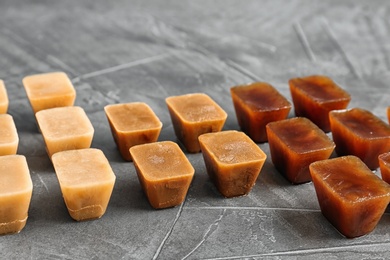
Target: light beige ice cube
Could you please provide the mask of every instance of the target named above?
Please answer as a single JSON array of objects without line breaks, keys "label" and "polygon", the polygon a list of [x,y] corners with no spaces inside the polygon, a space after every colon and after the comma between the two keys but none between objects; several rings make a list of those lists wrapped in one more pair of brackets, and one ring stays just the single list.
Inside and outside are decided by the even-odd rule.
[{"label": "light beige ice cube", "polygon": [[76,93],[74,88],[70,80],[67,75],[63,72],[50,72],[52,73],[37,74],[28,76],[23,79],[23,84],[34,113],[36,113],[41,110],[57,107],[69,106],[73,106],[76,97]]},{"label": "light beige ice cube", "polygon": [[5,155],[11,155],[16,154],[18,146],[19,140],[18,135],[14,121],[12,116],[7,114],[1,114],[0,117],[0,156]]},{"label": "light beige ice cube", "polygon": [[67,150],[89,148],[92,142],[94,131],[94,129],[84,110],[80,107],[75,106],[73,107],[62,107],[43,110],[36,113],[37,121],[46,144],[47,151],[50,158],[54,153]]},{"label": "light beige ice cube", "polygon": [[6,155],[4,156],[0,156],[0,234],[16,233],[21,231],[25,227],[28,216],[28,211],[31,199],[33,187],[26,159],[23,155]]},{"label": "light beige ice cube", "polygon": [[3,80],[0,80],[0,114],[4,114],[7,113],[8,109],[9,102],[7,93]]},{"label": "light beige ice cube", "polygon": [[100,218],[106,211],[112,192],[116,178],[107,159],[101,150],[92,148],[73,150],[59,152],[53,155],[52,160],[60,185],[63,197],[71,217],[77,221]]}]

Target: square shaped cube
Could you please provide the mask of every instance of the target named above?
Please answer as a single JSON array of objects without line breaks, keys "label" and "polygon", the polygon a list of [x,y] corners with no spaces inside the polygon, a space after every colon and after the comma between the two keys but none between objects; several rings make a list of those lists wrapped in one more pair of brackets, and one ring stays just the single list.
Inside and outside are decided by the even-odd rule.
[{"label": "square shaped cube", "polygon": [[6,155],[4,156],[0,156],[0,234],[17,233],[21,231],[25,227],[28,216],[28,211],[31,199],[33,186],[28,167],[27,162],[25,157],[21,155]]},{"label": "square shaped cube", "polygon": [[333,139],[336,145],[336,151],[339,156],[346,155],[354,155],[358,157],[371,169],[376,169],[379,165],[378,156],[383,153],[390,151],[390,126],[370,112],[366,110],[358,108],[354,108],[349,110],[341,110],[333,111],[329,114]]},{"label": "square shaped cube", "polygon": [[130,152],[133,159],[134,165],[141,185],[152,207],[158,209],[173,207],[179,205],[184,201],[194,174],[194,169],[182,151],[176,143],[169,141],[164,141],[134,146],[130,148]]},{"label": "square shaped cube", "polygon": [[76,93],[74,88],[70,80],[67,75],[63,72],[50,72],[52,73],[37,74],[28,76],[23,79],[23,84],[34,113],[36,113],[41,110],[57,107],[69,106],[73,106],[76,97]]},{"label": "square shaped cube", "polygon": [[373,173],[370,170],[360,159],[354,156],[346,156],[342,157],[315,162],[310,165],[310,171],[320,207],[322,213],[339,232],[348,238],[352,238],[364,235],[372,231],[376,226],[390,201],[390,186]]},{"label": "square shaped cube", "polygon": [[387,114],[389,125],[390,123],[390,106],[388,107],[387,108]]},{"label": "square shaped cube", "polygon": [[245,133],[231,130],[213,133],[209,133],[199,136],[199,140],[208,175],[222,195],[228,198],[245,195],[249,193],[255,184],[266,159],[266,155]]},{"label": "square shaped cube", "polygon": [[308,119],[301,117],[269,123],[267,126],[267,132],[271,155],[272,161],[277,170],[293,184],[297,184],[311,181],[311,178],[309,170],[309,165],[314,162],[320,160],[328,159],[332,153],[335,147],[335,145],[325,133]]},{"label": "square shaped cube", "polygon": [[389,152],[379,155],[378,160],[379,158],[379,163],[381,175],[383,180],[390,184],[390,152]]},{"label": "square shaped cube", "polygon": [[289,80],[289,84],[293,102],[296,116],[301,117],[306,117],[308,118],[325,132],[329,132],[330,128],[328,115],[331,110],[344,109],[347,107],[351,99],[349,94],[341,88],[331,79],[325,76],[316,75],[300,78],[294,78]]},{"label": "square shaped cube", "polygon": [[12,116],[7,114],[0,114],[0,156],[5,155],[9,155],[16,154],[18,147],[19,140],[17,130]]},{"label": "square shaped cube", "polygon": [[111,130],[114,139],[119,149],[121,154],[124,159],[130,161],[131,159],[129,150],[132,146],[142,144],[149,143],[157,141],[162,127],[162,124],[151,108],[147,104],[139,102],[132,103],[109,105],[104,108]]},{"label": "square shaped cube", "polygon": [[76,106],[72,107],[61,107],[42,110],[36,113],[37,121],[45,142],[47,151],[50,158],[55,153],[60,151],[78,149],[89,148],[92,142],[94,131],[94,129],[84,110],[80,107]]},{"label": "square shaped cube", "polygon": [[227,118],[226,112],[214,101],[206,94],[198,93],[168,97],[166,101],[173,125],[176,136],[184,145],[189,153],[196,153],[200,151],[200,148],[198,138],[201,134],[221,131]]},{"label": "square shaped cube", "polygon": [[9,104],[8,96],[7,93],[3,80],[0,80],[0,114],[4,114],[7,113]]},{"label": "square shaped cube", "polygon": [[291,108],[290,102],[277,91],[274,87],[267,83],[263,82],[256,82],[248,85],[237,86],[230,89],[231,94],[238,122],[241,130],[247,134],[250,138],[256,142],[267,142],[266,125],[270,122],[286,119]]},{"label": "square shaped cube", "polygon": [[70,216],[77,221],[87,220],[99,218],[105,213],[110,199],[116,178],[107,159],[101,150],[92,148],[86,148],[88,149],[71,150],[55,153],[52,158],[53,165],[58,179],[63,197]]}]

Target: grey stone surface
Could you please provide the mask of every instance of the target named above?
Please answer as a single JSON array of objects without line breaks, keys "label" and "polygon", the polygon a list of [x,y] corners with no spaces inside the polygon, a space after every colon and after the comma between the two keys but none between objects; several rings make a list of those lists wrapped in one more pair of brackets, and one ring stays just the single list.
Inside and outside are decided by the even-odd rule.
[{"label": "grey stone surface", "polygon": [[[205,92],[217,101],[229,115],[224,129],[239,129],[229,92],[230,87],[257,80],[263,80],[273,85],[291,101],[287,83],[289,78],[313,74],[329,75],[352,95],[351,107],[366,108],[386,121],[385,107],[390,105],[389,81],[390,77],[390,1],[310,1],[306,0],[280,1],[124,1],[89,0],[85,1],[21,1],[1,0],[0,5],[0,77],[5,81],[10,101],[9,113],[14,117],[20,138],[19,153],[27,157],[34,187],[27,225],[19,234],[0,237],[0,258],[6,259],[275,259],[388,258],[390,216],[387,212],[372,233],[356,239],[345,239],[321,215],[312,183],[292,186],[275,170],[272,164],[267,143],[258,145],[269,155],[252,193],[244,197],[225,199],[217,191],[208,178],[201,154],[186,154],[197,171],[184,204],[179,207],[161,210],[153,210],[142,192],[132,163],[123,161],[116,148],[103,109],[104,105],[122,102],[144,101],[151,106],[164,124],[159,140],[176,140],[165,102],[165,97],[195,92]],[[112,197],[106,213],[101,219],[77,223],[71,219],[64,204],[52,164],[49,159],[21,82],[25,75],[59,70],[68,73],[77,91],[76,104],[84,108],[96,130],[92,147],[103,149],[117,177]],[[289,117],[295,116],[292,110]]]}]

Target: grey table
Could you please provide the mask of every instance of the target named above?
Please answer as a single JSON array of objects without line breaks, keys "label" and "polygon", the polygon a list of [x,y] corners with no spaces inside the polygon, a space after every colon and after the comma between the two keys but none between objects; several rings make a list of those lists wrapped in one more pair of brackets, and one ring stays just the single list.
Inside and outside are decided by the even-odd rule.
[{"label": "grey table", "polygon": [[[267,143],[258,145],[269,155],[260,176],[251,193],[244,197],[225,199],[217,191],[208,178],[201,154],[186,154],[196,170],[195,176],[184,204],[175,208],[156,210],[151,208],[139,184],[133,164],[122,160],[113,140],[103,108],[106,104],[139,101],[147,102],[164,124],[159,140],[176,140],[165,102],[165,97],[195,92],[204,92],[217,101],[229,115],[224,128],[239,130],[229,91],[230,87],[254,81],[267,81],[291,101],[287,81],[293,77],[315,74],[329,75],[352,95],[351,107],[359,107],[370,110],[383,120],[387,120],[385,109],[390,103],[389,81],[390,77],[390,1],[231,1],[123,1],[90,0],[86,1],[22,1],[2,0],[0,4],[0,77],[5,81],[10,101],[9,113],[14,117],[20,138],[19,153],[27,157],[34,188],[27,225],[21,233],[0,237],[0,259],[198,259],[271,259],[390,258],[390,215],[386,213],[372,233],[356,239],[347,239],[341,236],[321,214],[312,183],[294,186],[287,182],[273,167]],[[101,219],[77,223],[70,218],[62,198],[58,182],[21,82],[24,76],[51,71],[65,71],[72,80],[77,92],[76,104],[85,109],[95,129],[92,147],[102,149],[109,160],[117,179],[107,212]],[[295,116],[292,110],[289,117]]]}]

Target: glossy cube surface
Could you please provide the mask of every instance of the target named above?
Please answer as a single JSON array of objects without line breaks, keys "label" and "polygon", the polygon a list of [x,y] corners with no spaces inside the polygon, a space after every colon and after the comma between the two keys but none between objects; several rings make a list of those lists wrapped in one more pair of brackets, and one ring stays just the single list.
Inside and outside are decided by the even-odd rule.
[{"label": "glossy cube surface", "polygon": [[335,145],[324,132],[308,119],[301,117],[269,123],[267,126],[267,131],[272,161],[277,170],[293,184],[297,184],[311,181],[311,178],[309,170],[309,165],[314,162],[320,160],[328,159],[334,150]]},{"label": "glossy cube surface", "polygon": [[371,169],[375,169],[379,167],[378,156],[381,154],[390,151],[390,126],[370,112],[366,110],[358,108],[354,108],[349,110],[340,110],[329,112],[333,139],[336,145],[336,151],[339,156],[346,155],[354,155],[360,158]]},{"label": "glossy cube surface", "polygon": [[352,238],[364,235],[372,231],[376,226],[390,201],[390,186],[378,177],[358,158],[354,156],[345,156],[338,158],[320,161],[314,163],[310,165],[310,170],[312,177],[318,200],[322,213],[339,232],[348,238]]},{"label": "glossy cube surface", "polygon": [[379,163],[381,174],[383,180],[390,184],[390,152],[386,153],[379,155],[378,160],[379,158]]},{"label": "glossy cube surface", "polygon": [[256,142],[267,142],[266,125],[270,122],[281,120],[286,118],[291,108],[290,102],[277,91],[274,87],[267,83],[263,82],[256,82],[249,85],[237,86],[230,89],[231,94],[238,122],[242,131],[246,133],[250,138]]},{"label": "glossy cube surface", "polygon": [[348,105],[351,99],[350,95],[336,84],[333,80],[325,76],[316,75],[300,78],[294,78],[289,80],[289,84],[296,116],[301,117],[306,117],[308,118],[325,132],[329,132],[330,128],[328,115],[330,111],[340,109],[345,109]]}]

